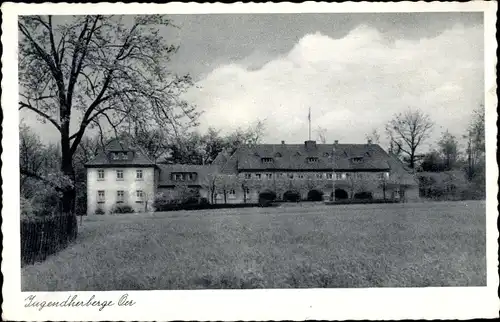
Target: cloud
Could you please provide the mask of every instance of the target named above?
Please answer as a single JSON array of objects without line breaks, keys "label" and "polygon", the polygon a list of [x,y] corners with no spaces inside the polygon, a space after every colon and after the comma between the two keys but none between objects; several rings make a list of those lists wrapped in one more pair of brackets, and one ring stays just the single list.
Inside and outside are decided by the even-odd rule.
[{"label": "cloud", "polygon": [[[307,111],[311,106],[313,130],[319,126],[327,129],[328,141],[338,140],[352,143],[363,142],[367,133],[376,128],[383,132],[384,125],[392,115],[409,107],[417,107],[428,113],[436,124],[435,135],[439,135],[445,128],[458,135],[464,132],[471,111],[482,103],[484,94],[483,78],[483,27],[467,27],[457,25],[432,38],[424,38],[417,40],[391,40],[375,29],[363,25],[354,29],[343,38],[334,39],[320,33],[308,34],[302,37],[286,55],[269,59],[264,52],[261,60],[257,52],[245,61],[219,66],[198,82],[200,88],[190,91],[186,97],[205,111],[201,121],[204,128],[211,126],[227,129],[244,127],[258,119],[265,119],[267,130],[266,141],[270,143],[285,140],[289,142],[303,142],[308,136]],[[249,67],[248,60],[265,62],[259,69]]]}]

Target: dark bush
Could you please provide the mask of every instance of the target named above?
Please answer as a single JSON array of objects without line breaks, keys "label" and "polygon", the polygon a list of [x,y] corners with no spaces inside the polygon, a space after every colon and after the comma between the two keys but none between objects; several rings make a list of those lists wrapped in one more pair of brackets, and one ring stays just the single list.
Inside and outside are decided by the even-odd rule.
[{"label": "dark bush", "polygon": [[180,202],[184,205],[194,205],[200,203],[200,202],[199,198],[192,196],[189,197],[181,201],[183,202]]},{"label": "dark bush", "polygon": [[312,189],[314,190],[310,190],[308,193],[307,199],[310,201],[322,201],[323,199],[323,192],[318,190]]},{"label": "dark bush", "polygon": [[66,247],[72,241],[76,238],[76,217],[70,216],[63,216],[59,215],[57,216],[34,217],[22,219],[20,223],[21,227],[21,261],[22,265],[29,264],[43,260],[49,255],[54,253]]},{"label": "dark bush", "polygon": [[114,206],[111,212],[117,214],[133,213],[135,212],[133,208],[131,206],[124,204],[125,205],[118,204]]},{"label": "dark bush", "polygon": [[276,199],[276,193],[272,191],[268,190],[264,191],[259,194],[259,205],[262,207],[266,207],[271,206]]},{"label": "dark bush", "polygon": [[95,214],[97,215],[101,215],[105,214],[104,210],[100,208],[98,208],[95,210]]},{"label": "dark bush", "polygon": [[199,203],[201,204],[199,205],[208,205],[209,203],[208,199],[206,198],[201,198]]},{"label": "dark bush", "polygon": [[300,195],[298,192],[294,191],[286,191],[283,195],[283,200],[286,201],[292,202],[296,202],[300,201]]},{"label": "dark bush", "polygon": [[344,199],[348,199],[348,194],[345,190],[341,189],[335,189],[335,199],[338,200]]},{"label": "dark bush", "polygon": [[359,192],[354,194],[354,199],[369,200],[373,199],[373,196],[371,192],[362,191],[364,192]]}]

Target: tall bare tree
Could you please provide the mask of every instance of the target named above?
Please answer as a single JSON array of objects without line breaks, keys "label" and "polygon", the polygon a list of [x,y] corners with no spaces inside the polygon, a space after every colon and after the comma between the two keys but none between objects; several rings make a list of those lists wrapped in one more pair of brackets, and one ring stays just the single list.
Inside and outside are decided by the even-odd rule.
[{"label": "tall bare tree", "polygon": [[428,137],[433,127],[433,123],[428,115],[419,110],[409,109],[402,113],[395,114],[392,120],[389,121],[386,125],[386,132],[390,141],[391,146],[394,146],[398,152],[399,151],[406,156],[407,161],[410,168],[414,170],[417,157],[416,152],[418,148]]},{"label": "tall bare tree", "polygon": [[[103,124],[115,130],[121,125],[129,123],[146,128],[159,126],[174,134],[196,123],[198,114],[194,107],[180,99],[180,95],[193,84],[189,76],[177,76],[167,69],[167,63],[178,47],[167,43],[161,33],[162,29],[172,26],[171,21],[162,16],[143,15],[133,18],[121,16],[76,16],[72,17],[32,16],[19,16],[18,26],[20,31],[19,50],[19,71],[20,93],[19,109],[31,110],[44,122],[51,124],[60,133],[61,171],[74,181],[73,157],[88,127],[97,127],[102,131]],[[76,236],[75,195],[74,185],[68,184],[61,188],[63,192],[63,212],[69,219],[67,229],[69,238]],[[72,132],[71,123],[77,123],[76,130]]]},{"label": "tall bare tree", "polygon": [[480,172],[484,172],[485,154],[485,115],[484,106],[482,105],[473,111],[472,118],[468,127],[467,134],[463,136],[467,141],[466,155],[467,159],[467,174],[470,181]]}]

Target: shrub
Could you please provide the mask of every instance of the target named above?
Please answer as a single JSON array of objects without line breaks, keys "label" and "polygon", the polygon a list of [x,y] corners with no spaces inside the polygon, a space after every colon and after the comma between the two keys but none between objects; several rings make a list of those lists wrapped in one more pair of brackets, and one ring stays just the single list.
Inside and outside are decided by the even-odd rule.
[{"label": "shrub", "polygon": [[373,199],[372,193],[371,192],[361,191],[363,192],[358,192],[354,194],[354,199],[369,200]]},{"label": "shrub", "polygon": [[121,214],[129,213],[133,213],[135,212],[133,208],[130,206],[125,204],[123,205],[115,205],[113,208],[112,213]]},{"label": "shrub", "polygon": [[348,199],[348,194],[345,190],[341,189],[335,189],[335,200],[346,199]]},{"label": "shrub", "polygon": [[98,207],[95,211],[95,214],[98,215],[104,215],[105,213],[103,209],[99,208]]},{"label": "shrub", "polygon": [[310,190],[308,193],[307,199],[310,201],[322,201],[323,197],[323,192],[318,190],[312,189],[314,190]]},{"label": "shrub", "polygon": [[294,191],[286,191],[283,195],[283,200],[285,201],[296,202],[300,201],[300,195],[298,192]]},{"label": "shrub", "polygon": [[192,205],[199,204],[199,198],[192,196],[189,197],[183,200],[182,201],[181,203],[185,205]]},{"label": "shrub", "polygon": [[276,199],[276,193],[272,191],[268,190],[265,191],[260,193],[259,196],[259,205],[263,207],[267,207],[272,205],[272,204]]}]

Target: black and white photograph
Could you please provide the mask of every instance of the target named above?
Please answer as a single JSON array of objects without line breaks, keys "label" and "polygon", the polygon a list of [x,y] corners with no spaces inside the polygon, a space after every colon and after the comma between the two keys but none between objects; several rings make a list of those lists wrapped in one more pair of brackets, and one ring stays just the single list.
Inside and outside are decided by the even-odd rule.
[{"label": "black and white photograph", "polygon": [[[385,309],[341,316],[337,319],[358,318],[404,317],[396,308],[412,290],[431,303],[438,303],[455,290],[477,294],[452,305],[464,315],[468,307],[473,317],[498,317],[497,228],[496,104],[494,16],[497,2],[448,6],[422,3],[412,11],[366,10],[358,3],[338,12],[291,5],[292,11],[280,4],[266,12],[266,5],[203,5],[155,7],[150,5],[79,6],[18,7],[10,3],[13,44],[3,55],[2,109],[5,114],[3,144],[3,221],[4,245],[11,244],[2,264],[3,278],[14,277],[3,289],[3,297],[16,293],[5,309],[16,320],[15,307],[21,307],[25,318],[75,320],[173,319],[226,320],[225,315],[207,314],[218,306],[246,307],[227,319],[260,319],[251,315],[265,299],[284,302],[289,294],[295,298],[276,305],[276,310],[296,305],[310,311],[304,315],[272,315],[269,302],[261,319],[333,318],[313,311],[342,305],[337,299],[354,290],[360,302],[350,308],[363,307],[368,296],[385,301]],[[167,294],[184,303],[184,312],[167,300],[145,300]],[[452,318],[451,313],[420,315],[406,311],[408,317]],[[190,315],[196,304],[212,297],[200,306],[207,315]],[[480,312],[472,301],[483,302]],[[452,304],[435,304],[444,310]]]}]

